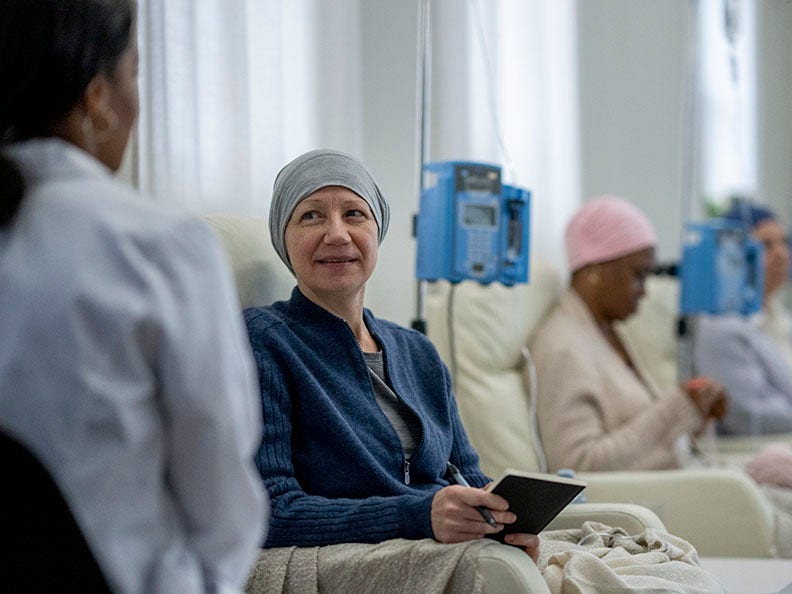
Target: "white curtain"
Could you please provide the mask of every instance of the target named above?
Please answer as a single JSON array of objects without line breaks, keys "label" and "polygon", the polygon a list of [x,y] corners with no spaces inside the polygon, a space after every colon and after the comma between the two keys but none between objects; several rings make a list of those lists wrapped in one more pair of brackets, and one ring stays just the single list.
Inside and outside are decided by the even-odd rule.
[{"label": "white curtain", "polygon": [[698,9],[699,35],[700,127],[700,191],[704,199],[721,206],[734,194],[755,195],[758,183],[757,142],[756,52],[755,2],[743,0],[700,0]]},{"label": "white curtain", "polygon": [[574,0],[556,0],[552,2],[537,0],[438,0],[436,5],[432,159],[458,159],[481,160],[502,165],[505,181],[530,189],[532,193],[532,250],[542,258],[562,267],[564,263],[563,232],[568,219],[581,202],[576,43],[576,9]]},{"label": "white curtain", "polygon": [[[140,0],[141,112],[138,141],[137,178],[142,189],[162,200],[199,213],[231,211],[267,216],[273,178],[284,163],[303,151],[324,146],[355,153],[371,168],[391,202],[392,222],[388,238],[381,250],[378,271],[370,282],[366,298],[380,315],[406,325],[413,316],[414,240],[410,231],[418,200],[415,184],[415,65],[420,0]],[[431,0],[434,42],[431,159],[483,160],[504,165],[506,179],[533,191],[531,247],[535,254],[561,265],[563,226],[580,201],[574,0]]]},{"label": "white curtain", "polygon": [[[336,0],[331,4],[320,0],[140,0],[139,11],[141,114],[138,133],[138,181],[142,189],[160,199],[200,213],[224,210],[263,215],[267,213],[272,182],[281,165],[299,153],[326,143],[354,150],[359,134],[356,122],[359,102],[357,3],[351,0]],[[328,76],[323,62],[327,55],[345,65]],[[344,111],[336,118],[326,112],[343,107]]]},{"label": "white curtain", "polygon": [[563,239],[566,223],[581,203],[580,157],[577,74],[576,9],[573,0],[555,0],[551,2],[504,0],[499,20],[501,29],[499,52],[501,63],[501,106],[504,122],[504,142],[509,148],[518,183],[532,189],[532,246],[541,257],[564,269],[566,263]]}]

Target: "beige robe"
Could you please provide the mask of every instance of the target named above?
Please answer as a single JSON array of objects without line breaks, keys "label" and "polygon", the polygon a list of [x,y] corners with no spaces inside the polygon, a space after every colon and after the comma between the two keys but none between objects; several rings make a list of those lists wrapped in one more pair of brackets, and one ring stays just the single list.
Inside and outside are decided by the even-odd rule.
[{"label": "beige robe", "polygon": [[674,468],[683,465],[679,445],[680,439],[701,426],[702,419],[692,401],[680,389],[662,396],[639,376],[642,362],[629,352],[638,373],[627,366],[598,329],[588,308],[574,290],[569,289],[537,331],[529,346],[537,371],[537,413],[541,439],[550,469],[572,468],[578,471],[658,469]]}]

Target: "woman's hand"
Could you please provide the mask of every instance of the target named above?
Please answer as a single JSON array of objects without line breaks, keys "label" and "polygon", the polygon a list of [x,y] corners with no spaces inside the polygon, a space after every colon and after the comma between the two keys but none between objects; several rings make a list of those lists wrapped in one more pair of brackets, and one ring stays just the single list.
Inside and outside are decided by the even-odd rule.
[{"label": "woman's hand", "polygon": [[[456,485],[449,485],[436,493],[433,499],[431,509],[431,524],[435,539],[443,543],[461,542],[481,538],[485,535],[495,533],[503,529],[503,524],[508,524],[517,520],[514,513],[507,511],[508,504],[504,498],[481,489]],[[490,526],[475,507],[483,506],[489,509],[497,523],[497,527]]]},{"label": "woman's hand", "polygon": [[505,540],[506,543],[512,545],[522,547],[534,562],[537,564],[540,550],[540,542],[537,535],[516,533],[514,534],[506,535]]},{"label": "woman's hand", "polygon": [[[493,534],[502,530],[504,524],[510,524],[518,518],[508,510],[509,504],[504,498],[484,490],[458,485],[450,485],[439,490],[432,500],[432,529],[435,539],[445,543],[460,542],[482,538],[487,534]],[[539,537],[533,534],[508,534],[505,539],[508,544],[523,548],[535,563],[539,556]],[[498,524],[497,529],[489,525],[476,508],[479,504],[488,508]]]},{"label": "woman's hand", "polygon": [[[513,523],[516,519],[516,514],[507,511],[508,503],[504,498],[481,489],[456,485],[450,485],[437,492],[433,499],[431,509],[431,522],[435,539],[444,543],[462,542],[481,538],[488,534],[495,533],[503,529],[503,525]],[[524,534],[512,534],[505,537],[507,544],[522,547],[535,563],[539,554],[539,540],[536,535]],[[498,524],[497,528],[489,525],[475,507],[483,506],[489,509]]]},{"label": "woman's hand", "polygon": [[725,416],[728,409],[728,396],[724,387],[720,384],[706,377],[698,377],[690,380],[685,384],[684,389],[705,419],[719,419]]}]

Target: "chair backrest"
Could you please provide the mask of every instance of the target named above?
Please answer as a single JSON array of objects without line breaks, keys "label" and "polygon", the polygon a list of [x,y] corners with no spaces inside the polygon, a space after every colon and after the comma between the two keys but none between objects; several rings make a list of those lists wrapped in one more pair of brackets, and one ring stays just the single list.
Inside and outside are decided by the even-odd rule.
[{"label": "chair backrest", "polygon": [[460,414],[472,444],[479,452],[482,469],[490,476],[496,476],[506,469],[540,470],[541,466],[534,442],[529,405],[529,396],[523,377],[525,364],[522,351],[539,322],[556,302],[562,285],[559,273],[544,263],[532,264],[530,284],[511,287],[494,284],[484,286],[468,280],[452,287],[446,282],[435,282],[427,292],[427,333],[451,370]]},{"label": "chair backrest", "polygon": [[268,224],[266,220],[254,216],[237,214],[216,214],[203,217],[217,232],[226,248],[242,308],[268,305],[278,300],[288,299],[295,282],[293,277],[277,255],[270,241]]},{"label": "chair backrest", "polygon": [[676,332],[679,308],[679,282],[677,278],[665,276],[655,276],[646,280],[646,296],[641,300],[638,312],[619,326],[620,335],[627,340],[634,354],[641,359],[641,367],[657,388],[664,392],[670,392],[678,385],[677,360],[677,337]]},{"label": "chair backrest", "polygon": [[[530,384],[524,351],[539,323],[554,306],[564,284],[561,273],[545,262],[532,263],[530,284],[508,288],[499,284],[481,285],[467,280],[453,288],[446,282],[433,283],[427,293],[427,332],[452,372],[460,414],[472,443],[480,455],[482,468],[489,476],[497,476],[507,468],[542,471],[542,456],[535,429],[532,425]],[[641,362],[641,366],[660,389],[672,389],[676,384],[676,338],[674,332],[677,307],[678,284],[675,279],[656,277],[647,281],[647,296],[642,301],[638,312],[618,329]]]},{"label": "chair backrest", "polygon": [[0,558],[2,590],[9,592],[44,593],[56,592],[71,593],[94,592],[110,592],[109,586],[68,505],[50,474],[33,454],[14,437],[0,429],[0,458],[6,478],[0,499],[3,515],[2,531],[4,544]]}]

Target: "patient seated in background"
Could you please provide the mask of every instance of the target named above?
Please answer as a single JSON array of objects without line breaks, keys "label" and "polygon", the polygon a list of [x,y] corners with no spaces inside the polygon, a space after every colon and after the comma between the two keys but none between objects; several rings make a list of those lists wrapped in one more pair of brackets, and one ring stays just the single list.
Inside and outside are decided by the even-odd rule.
[{"label": "patient seated in background", "polygon": [[782,288],[788,283],[790,263],[790,251],[786,232],[771,209],[736,200],[731,209],[723,217],[727,219],[744,223],[764,246],[764,294],[761,312],[752,316],[731,315],[703,316],[698,321],[694,349],[695,363],[699,372],[713,378],[724,385],[730,396],[730,406],[727,414],[718,424],[719,433],[736,435],[792,432],[792,326],[789,315],[781,302]]},{"label": "patient seated in background", "polygon": [[[654,266],[655,234],[646,216],[630,203],[615,197],[601,197],[588,202],[572,217],[566,232],[567,255],[572,276],[571,285],[536,333],[530,346],[537,370],[537,415],[540,435],[550,469],[569,468],[584,471],[671,469],[696,464],[696,436],[710,423],[724,418],[728,409],[726,392],[719,383],[699,376],[681,387],[661,393],[653,384],[643,362],[621,332],[619,322],[634,314],[644,293],[644,281]],[[775,542],[781,555],[792,556],[792,490],[792,453],[786,444],[775,444],[747,462],[745,470],[757,482],[763,485],[774,510],[776,527]]]},{"label": "patient seated in background", "polygon": [[656,235],[647,217],[628,201],[612,196],[604,196],[589,201],[574,215],[566,230],[567,258],[572,275],[570,286],[535,334],[530,345],[538,377],[537,412],[542,442],[550,469],[603,470],[667,469],[683,466],[692,458],[691,445],[709,420],[722,418],[727,408],[726,394],[720,384],[701,377],[668,393],[661,393],[643,370],[643,365],[619,332],[618,322],[634,314],[644,293],[644,282],[654,267]]}]

